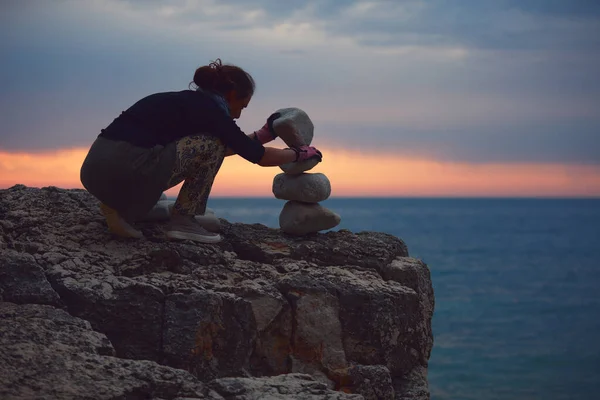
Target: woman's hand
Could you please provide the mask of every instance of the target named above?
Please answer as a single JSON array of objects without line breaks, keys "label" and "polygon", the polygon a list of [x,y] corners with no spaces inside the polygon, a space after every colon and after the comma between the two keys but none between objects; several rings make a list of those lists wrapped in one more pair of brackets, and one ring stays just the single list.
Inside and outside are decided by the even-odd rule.
[{"label": "woman's hand", "polygon": [[296,162],[307,161],[305,160],[317,159],[320,163],[322,160],[322,154],[319,150],[314,147],[305,145],[306,146],[294,147],[291,148],[296,152]]},{"label": "woman's hand", "polygon": [[277,135],[274,130],[273,125],[274,120],[280,117],[280,113],[273,113],[268,119],[264,126],[259,130],[254,132],[255,138],[257,140],[263,145],[277,138]]},{"label": "woman's hand", "polygon": [[319,163],[322,159],[322,155],[320,151],[313,147],[309,146],[301,146],[296,148],[289,148],[281,149],[270,147],[265,147],[265,152],[258,165],[266,167],[269,166],[280,166],[284,164],[312,159],[318,159]]}]

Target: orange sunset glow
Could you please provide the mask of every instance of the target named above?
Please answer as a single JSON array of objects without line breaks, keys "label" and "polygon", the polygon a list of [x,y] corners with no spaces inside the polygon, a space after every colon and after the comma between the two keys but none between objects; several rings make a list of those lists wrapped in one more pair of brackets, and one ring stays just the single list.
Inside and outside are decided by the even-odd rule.
[{"label": "orange sunset glow", "polygon": [[[324,161],[310,172],[325,173],[332,184],[332,197],[343,197],[362,196],[366,197],[443,196],[502,196],[529,197],[550,196],[577,196],[590,197],[600,196],[600,167],[556,164],[475,164],[440,162],[435,160],[402,158],[384,154],[364,154],[323,148]],[[36,187],[55,186],[66,188],[81,188],[79,170],[88,149],[76,148],[52,152],[36,153],[16,153],[0,152],[0,189],[19,184]],[[271,186],[273,176],[282,172],[279,168],[266,168],[254,165],[237,156],[233,156],[226,159],[213,187],[212,197],[272,197]],[[175,197],[180,187],[170,189],[167,193]]]}]

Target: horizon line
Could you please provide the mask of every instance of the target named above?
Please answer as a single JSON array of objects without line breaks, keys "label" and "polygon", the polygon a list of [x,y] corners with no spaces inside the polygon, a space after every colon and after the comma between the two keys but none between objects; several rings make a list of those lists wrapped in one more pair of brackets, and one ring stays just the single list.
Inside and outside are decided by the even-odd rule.
[{"label": "horizon line", "polygon": [[[492,196],[478,195],[471,196],[467,195],[447,196],[449,195],[430,195],[426,196],[416,195],[374,195],[372,196],[358,195],[356,196],[332,196],[327,199],[323,200],[324,201],[331,199],[471,199],[503,199],[546,200],[575,199],[600,200],[600,196],[532,196],[496,195]],[[208,199],[270,199],[284,201],[289,201],[282,199],[278,199],[274,197],[264,196],[213,196]],[[166,196],[170,199],[175,199],[177,196]]]},{"label": "horizon line", "polygon": [[[596,195],[526,195],[522,196],[513,194],[509,195],[449,195],[445,194],[435,195],[412,195],[408,194],[402,195],[367,195],[361,194],[359,195],[333,195],[323,201],[331,199],[428,199],[451,200],[458,200],[462,199],[469,200],[485,199],[522,200],[600,200],[600,196]],[[210,199],[259,199],[264,200],[268,199],[284,201],[289,200],[279,199],[273,196],[257,195],[216,195],[208,197]],[[6,187],[0,187],[0,190],[7,190],[17,186],[24,186],[30,188],[45,189],[43,188],[54,187],[66,190],[87,190],[80,187],[62,187],[54,185],[40,186],[31,186],[23,184],[16,184]],[[168,194],[167,199],[175,199],[178,197]]]}]

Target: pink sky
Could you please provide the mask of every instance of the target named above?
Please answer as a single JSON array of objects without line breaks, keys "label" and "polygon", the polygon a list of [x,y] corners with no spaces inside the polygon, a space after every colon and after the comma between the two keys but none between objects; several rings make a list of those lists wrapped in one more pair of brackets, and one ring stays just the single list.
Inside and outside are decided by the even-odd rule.
[{"label": "pink sky", "polygon": [[[324,161],[310,172],[323,172],[330,180],[332,187],[332,197],[359,196],[373,197],[378,196],[497,196],[504,197],[572,196],[593,197],[600,196],[600,167],[553,164],[474,164],[403,158],[384,154],[367,154],[323,148]],[[84,147],[51,152],[35,153],[16,153],[0,152],[0,188],[7,188],[17,183],[35,187],[54,186],[66,188],[80,188],[79,169],[87,151]],[[254,165],[237,156],[233,156],[226,159],[213,187],[212,196],[255,197],[270,197],[273,177],[282,171],[278,168],[267,168]],[[169,195],[176,195],[178,187],[168,191]]]}]

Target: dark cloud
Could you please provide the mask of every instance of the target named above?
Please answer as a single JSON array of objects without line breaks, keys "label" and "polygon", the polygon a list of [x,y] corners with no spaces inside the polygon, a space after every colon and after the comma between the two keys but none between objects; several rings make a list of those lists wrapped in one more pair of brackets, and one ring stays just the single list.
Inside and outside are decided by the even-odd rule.
[{"label": "dark cloud", "polygon": [[[266,16],[259,22],[266,25],[274,25],[291,20],[315,23],[335,35],[351,37],[365,45],[390,46],[460,46],[479,49],[567,49],[600,50],[600,2],[593,0],[465,0],[458,1],[432,0],[425,2],[415,0],[397,1],[320,0],[285,2],[277,0],[223,0],[217,4],[231,6],[238,10],[263,10]],[[211,16],[204,13],[201,1],[198,7],[179,17],[189,22]],[[129,2],[148,7],[148,2]]]},{"label": "dark cloud", "polygon": [[[381,0],[377,1],[351,0],[312,0],[288,2],[277,0],[230,0],[189,2],[178,0],[169,2],[132,0],[119,1],[145,10],[172,7],[181,11],[168,17],[181,24],[216,23],[221,29],[239,30],[258,25],[273,26],[288,21],[314,23],[333,35],[350,37],[367,46],[455,46],[476,49],[511,50],[575,50],[600,51],[600,2],[595,0],[463,0],[459,1],[431,0],[425,2],[416,0],[398,1]],[[246,22],[240,18],[241,13],[262,10],[264,16]],[[215,15],[210,5],[216,5],[221,8],[221,14]]]},{"label": "dark cloud", "polygon": [[505,0],[503,5],[522,10],[526,12],[531,13],[564,17],[596,18],[600,17],[600,3],[595,0]]},{"label": "dark cloud", "polygon": [[395,46],[421,45],[426,46],[458,46],[477,49],[495,49],[512,50],[517,49],[572,50],[576,49],[587,50],[600,49],[600,2],[573,1],[549,2],[548,8],[544,8],[541,2],[491,1],[481,1],[473,0],[456,2],[434,1],[424,2],[376,2],[377,6],[371,12],[367,11],[352,18],[339,19],[333,18],[327,20],[327,27],[331,32],[342,35],[350,35],[366,45]]}]

